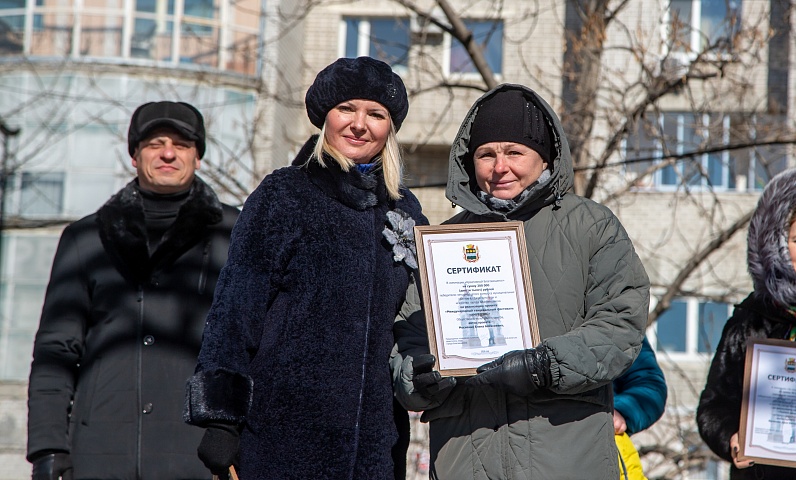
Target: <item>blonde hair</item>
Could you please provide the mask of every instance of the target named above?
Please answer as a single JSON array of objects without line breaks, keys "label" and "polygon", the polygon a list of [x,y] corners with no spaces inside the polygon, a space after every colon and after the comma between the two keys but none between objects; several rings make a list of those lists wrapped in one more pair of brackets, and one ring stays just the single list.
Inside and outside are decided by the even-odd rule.
[{"label": "blonde hair", "polygon": [[[377,166],[381,168],[385,184],[389,197],[394,200],[401,198],[400,189],[403,178],[403,166],[400,147],[398,143],[395,127],[391,120],[389,133],[385,145],[379,155],[372,160]],[[323,154],[325,153],[337,162],[343,171],[347,172],[356,165],[354,161],[346,157],[328,143],[325,136],[326,124],[325,121],[320,131],[320,137],[312,154],[321,166],[327,167],[326,161]]]}]

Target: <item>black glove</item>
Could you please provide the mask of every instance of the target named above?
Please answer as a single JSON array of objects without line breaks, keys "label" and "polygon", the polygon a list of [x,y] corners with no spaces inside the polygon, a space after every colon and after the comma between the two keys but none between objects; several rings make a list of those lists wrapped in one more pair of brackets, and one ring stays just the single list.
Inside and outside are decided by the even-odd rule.
[{"label": "black glove", "polygon": [[32,480],[73,480],[73,475],[72,462],[69,454],[61,452],[56,453],[46,453],[35,458],[32,462]]},{"label": "black glove", "polygon": [[456,377],[445,377],[444,379],[438,371],[432,371],[434,365],[436,361],[435,357],[430,354],[421,354],[412,360],[413,371],[412,382],[415,390],[423,396],[429,399],[442,401],[456,384]]},{"label": "black glove", "polygon": [[548,352],[546,347],[540,346],[532,349],[512,351],[491,362],[478,367],[477,374],[466,381],[467,386],[477,386],[490,384],[519,396],[526,396],[540,388],[548,388],[552,382]]},{"label": "black glove", "polygon": [[197,450],[198,457],[211,472],[213,475],[217,475],[221,478],[226,478],[230,467],[234,462],[238,453],[240,440],[240,434],[238,428],[232,425],[224,424],[211,424],[206,430]]}]

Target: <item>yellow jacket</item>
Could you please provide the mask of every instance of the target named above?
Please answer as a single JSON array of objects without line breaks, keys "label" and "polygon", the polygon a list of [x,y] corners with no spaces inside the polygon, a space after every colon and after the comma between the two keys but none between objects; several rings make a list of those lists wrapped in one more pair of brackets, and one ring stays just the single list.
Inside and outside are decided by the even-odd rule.
[{"label": "yellow jacket", "polygon": [[628,435],[624,433],[620,435],[615,435],[615,438],[619,454],[620,480],[647,480],[643,472],[639,454]]}]

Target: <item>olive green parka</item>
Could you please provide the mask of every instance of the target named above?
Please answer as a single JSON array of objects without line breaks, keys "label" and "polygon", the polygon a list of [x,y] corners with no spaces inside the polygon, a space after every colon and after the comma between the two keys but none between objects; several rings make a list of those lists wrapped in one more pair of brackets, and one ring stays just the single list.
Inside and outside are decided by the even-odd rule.
[{"label": "olive green parka", "polygon": [[[426,399],[412,387],[412,358],[429,351],[421,298],[413,283],[395,325],[396,347],[391,358],[396,397],[408,410],[425,411],[421,419],[430,423],[431,478],[456,480],[535,479],[618,479],[619,473],[612,417],[612,381],[629,368],[639,352],[647,320],[650,282],[624,228],[608,208],[570,192],[574,176],[571,156],[561,124],[551,107],[530,89],[517,85],[504,84],[482,96],[473,106],[461,126],[451,150],[447,198],[465,210],[445,223],[523,221],[535,302],[542,343],[550,353],[552,385],[522,398],[493,386],[467,387],[463,378],[444,396]],[[526,98],[544,111],[555,141],[550,181],[529,186],[533,192],[507,213],[491,209],[477,198],[471,158],[467,156],[470,127],[481,103],[492,95],[509,88],[522,90]]]}]

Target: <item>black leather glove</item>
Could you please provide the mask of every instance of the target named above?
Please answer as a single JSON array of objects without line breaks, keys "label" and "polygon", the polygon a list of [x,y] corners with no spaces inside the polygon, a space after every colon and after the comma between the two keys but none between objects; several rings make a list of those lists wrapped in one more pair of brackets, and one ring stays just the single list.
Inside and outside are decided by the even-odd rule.
[{"label": "black leather glove", "polygon": [[538,389],[550,387],[552,380],[550,368],[550,361],[547,348],[543,346],[530,349],[513,351],[505,354],[499,358],[477,368],[477,374],[466,381],[467,386],[476,386],[490,384],[519,396],[526,396]]},{"label": "black leather glove", "polygon": [[238,428],[232,425],[224,424],[211,424],[206,430],[197,450],[198,457],[211,472],[213,475],[217,475],[221,478],[226,479],[229,470],[229,466],[233,465],[239,450],[240,436]]},{"label": "black leather glove", "polygon": [[456,384],[456,377],[442,377],[440,373],[432,370],[436,360],[434,356],[430,354],[421,354],[412,360],[413,371],[412,382],[415,390],[423,396],[429,399],[442,401]]},{"label": "black leather glove", "polygon": [[35,458],[32,462],[32,480],[73,480],[73,472],[71,458],[69,454],[61,452],[55,453],[46,453]]}]

